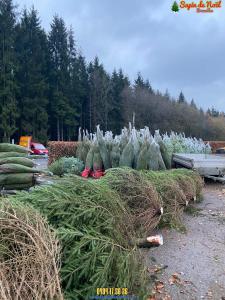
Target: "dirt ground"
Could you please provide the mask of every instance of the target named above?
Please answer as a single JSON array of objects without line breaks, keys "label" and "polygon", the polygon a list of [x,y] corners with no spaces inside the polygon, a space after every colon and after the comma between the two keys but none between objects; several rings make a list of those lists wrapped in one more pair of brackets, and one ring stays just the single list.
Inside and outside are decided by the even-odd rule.
[{"label": "dirt ground", "polygon": [[[207,183],[203,191],[204,199],[200,204],[194,205],[200,210],[192,214],[184,214],[184,221],[187,231],[185,234],[174,230],[169,230],[165,229],[161,231],[164,239],[164,245],[147,252],[147,257],[150,273],[154,270],[154,277],[157,273],[156,290],[156,299],[165,300],[193,300],[209,299],[218,300],[225,300],[225,186],[221,184],[211,183]],[[162,266],[166,267],[163,271],[155,272],[157,268]]]}]

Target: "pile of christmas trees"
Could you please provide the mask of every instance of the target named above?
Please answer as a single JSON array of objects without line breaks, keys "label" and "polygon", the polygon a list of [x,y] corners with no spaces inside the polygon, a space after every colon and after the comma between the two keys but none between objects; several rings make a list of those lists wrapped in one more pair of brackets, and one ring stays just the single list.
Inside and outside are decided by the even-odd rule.
[{"label": "pile of christmas trees", "polygon": [[152,135],[148,127],[137,131],[130,123],[129,128],[122,129],[121,134],[114,136],[112,132],[108,131],[104,133],[101,131],[99,126],[97,126],[97,132],[93,134],[83,131],[83,135],[79,131],[79,141],[81,142],[78,147],[76,155],[80,160],[85,162],[85,169],[82,174],[85,177],[92,176],[98,178],[102,176],[104,170],[111,168],[122,167],[128,167],[140,170],[154,170],[152,171],[171,169],[172,153],[210,153],[211,151],[209,144],[206,144],[201,140],[194,138],[186,138],[184,134],[179,134],[172,132],[169,136],[168,134],[160,135],[158,130]]},{"label": "pile of christmas trees", "polygon": [[29,150],[23,147],[16,145],[5,143],[1,143],[0,146],[0,190],[17,190],[28,189],[35,185],[36,178],[34,173],[39,173],[38,169],[34,169],[34,162],[27,157]]},{"label": "pile of christmas trees", "polygon": [[55,230],[61,245],[61,281],[65,299],[87,299],[93,296],[99,286],[126,286],[130,293],[139,296],[139,299],[145,299],[147,292],[149,274],[141,260],[141,255],[138,248],[142,241],[153,234],[155,228],[159,225],[167,225],[177,229],[182,223],[181,216],[187,204],[200,196],[203,182],[198,174],[192,171],[180,169],[159,172],[149,171],[137,171],[130,168],[113,168],[107,170],[105,176],[97,180],[87,180],[77,176],[67,176],[57,180],[51,185],[35,188],[31,193],[21,192],[9,200],[15,199],[19,203],[33,206],[41,212]]}]

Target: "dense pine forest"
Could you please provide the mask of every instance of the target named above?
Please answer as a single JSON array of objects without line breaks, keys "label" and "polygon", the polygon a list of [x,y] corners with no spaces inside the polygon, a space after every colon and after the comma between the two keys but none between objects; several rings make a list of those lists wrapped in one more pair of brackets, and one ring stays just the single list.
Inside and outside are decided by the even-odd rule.
[{"label": "dense pine forest", "polygon": [[7,141],[13,138],[17,141],[21,135],[32,135],[34,139],[44,142],[48,140],[76,140],[79,126],[90,131],[95,131],[96,125],[100,124],[103,130],[109,129],[116,133],[120,132],[121,128],[129,122],[134,122],[137,129],[148,125],[153,131],[158,128],[163,132],[177,131],[192,136],[200,137],[207,140],[211,139],[224,140],[225,136],[225,121],[224,114],[211,109],[206,112],[196,106],[194,100],[186,99],[182,91],[177,99],[171,97],[167,90],[164,94],[154,89],[148,80],[144,79],[139,72],[133,83],[122,69],[116,70],[111,73],[107,72],[97,56],[89,63],[78,49],[73,29],[67,27],[63,19],[56,15],[53,19],[48,33],[42,28],[40,18],[35,8],[19,11],[12,0],[0,0],[0,140]]}]

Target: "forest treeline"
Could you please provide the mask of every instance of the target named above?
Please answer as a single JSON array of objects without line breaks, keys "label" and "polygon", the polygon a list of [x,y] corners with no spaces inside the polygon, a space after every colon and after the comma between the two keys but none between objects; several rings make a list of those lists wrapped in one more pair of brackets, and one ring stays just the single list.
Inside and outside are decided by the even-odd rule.
[{"label": "forest treeline", "polygon": [[207,140],[211,139],[224,140],[225,136],[225,121],[224,114],[212,109],[205,112],[197,107],[194,100],[190,101],[181,92],[178,99],[173,99],[168,92],[163,93],[154,90],[149,81],[142,78],[140,72],[132,83],[122,70],[115,70],[111,73],[107,72],[96,56],[92,61],[88,63],[76,44],[73,29],[66,26],[64,20],[58,16],[54,16],[48,33],[42,28],[38,13],[34,8],[19,12],[12,0],[0,0],[0,140],[8,141],[13,137],[17,142],[20,135],[32,135],[34,139],[44,142],[48,140],[72,140],[77,138],[78,129],[79,125],[89,131],[95,131],[96,125],[100,124],[103,130],[111,130],[115,133],[119,133],[122,127],[133,121],[138,129],[148,125],[151,130],[159,129],[163,132],[177,131],[192,136],[200,137]]}]

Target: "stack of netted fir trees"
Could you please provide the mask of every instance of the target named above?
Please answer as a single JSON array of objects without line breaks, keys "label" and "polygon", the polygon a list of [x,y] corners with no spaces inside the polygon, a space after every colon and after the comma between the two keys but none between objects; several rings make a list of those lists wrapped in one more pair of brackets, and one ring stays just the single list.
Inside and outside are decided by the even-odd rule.
[{"label": "stack of netted fir trees", "polygon": [[83,137],[80,129],[79,138],[80,143],[78,146],[76,155],[80,160],[85,162],[85,170],[83,174],[86,178],[93,170],[97,178],[101,174],[102,170],[111,168],[122,167],[128,167],[140,170],[154,170],[152,171],[171,169],[172,153],[210,153],[211,149],[210,146],[202,141],[195,138],[186,138],[184,134],[179,134],[172,132],[169,136],[168,134],[160,135],[159,131],[155,131],[154,135],[152,135],[148,127],[137,131],[130,123],[129,128],[123,128],[120,135],[113,136],[112,132],[108,131],[104,133],[100,130],[99,126],[97,126],[97,132],[93,134],[83,131]]},{"label": "stack of netted fir trees", "polygon": [[34,168],[35,164],[32,160],[28,158],[28,154],[29,150],[23,147],[16,145],[5,143],[0,143],[0,190],[19,190],[28,189],[35,185],[36,181],[36,174],[40,172],[40,171]]},{"label": "stack of netted fir trees", "polygon": [[66,299],[75,300],[81,300],[90,298],[94,296],[98,287],[127,287],[130,296],[135,295],[141,299],[148,299],[150,279],[145,266],[141,258],[141,253],[138,249],[141,241],[153,234],[155,228],[159,225],[167,225],[173,227],[180,225],[182,213],[189,202],[199,197],[202,187],[202,181],[200,176],[192,171],[180,169],[159,172],[149,171],[139,171],[129,168],[112,168],[107,170],[105,175],[98,180],[88,180],[76,175],[61,178],[52,184],[35,188],[31,193],[21,192],[9,200],[26,205],[31,205],[42,213],[47,219],[49,223],[55,230],[61,245],[61,268],[60,272],[63,292]]}]

